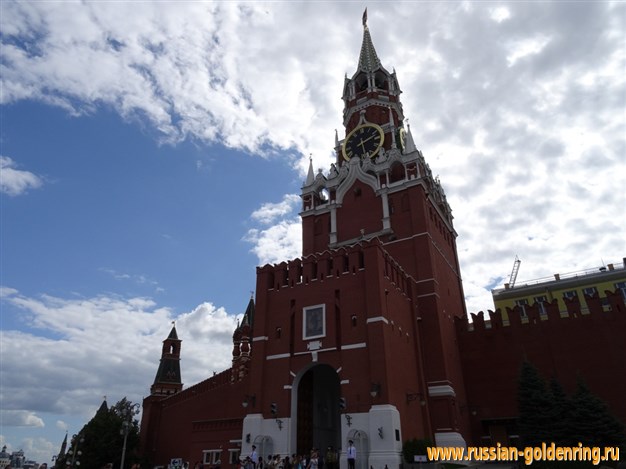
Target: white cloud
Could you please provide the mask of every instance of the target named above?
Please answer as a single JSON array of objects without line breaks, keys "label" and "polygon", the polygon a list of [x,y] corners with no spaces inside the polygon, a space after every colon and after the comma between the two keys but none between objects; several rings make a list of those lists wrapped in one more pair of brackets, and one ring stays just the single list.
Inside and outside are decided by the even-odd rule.
[{"label": "white cloud", "polygon": [[36,427],[44,427],[45,425],[43,419],[36,415],[34,412],[25,410],[19,410],[15,411],[2,409],[4,410],[0,410],[0,414],[3,424],[4,425],[13,426]]},{"label": "white cloud", "polygon": [[286,215],[291,214],[295,208],[296,210],[301,202],[300,196],[293,194],[286,194],[281,202],[277,203],[265,203],[251,214],[251,218],[264,224],[268,224],[273,223],[276,219],[280,219]]},{"label": "white cloud", "polygon": [[499,23],[503,22],[511,17],[510,11],[505,7],[496,7],[490,11],[491,18],[495,21]]},{"label": "white cloud", "polygon": [[16,289],[0,285],[0,298],[6,297],[17,294],[19,292]]},{"label": "white cloud", "polygon": [[[17,3],[3,7],[3,47],[6,65],[2,72],[3,99],[5,103],[23,99],[36,99],[66,108],[74,114],[92,113],[99,103],[110,105],[129,120],[146,119],[165,141],[175,142],[188,137],[205,141],[218,141],[230,147],[241,148],[254,153],[272,154],[271,146],[281,149],[294,148],[303,153],[313,152],[319,158],[328,158],[332,146],[311,137],[329,115],[339,119],[339,102],[321,103],[317,86],[342,75],[343,69],[331,74],[319,71],[318,65],[324,53],[324,43],[329,45],[340,33],[319,35],[314,48],[305,29],[296,37],[279,33],[297,10],[289,8],[267,8],[265,4],[224,2],[185,4],[145,4],[140,15],[135,14],[133,4],[119,3],[113,8],[107,4],[47,4],[28,6]],[[306,60],[302,59],[301,51],[308,51]],[[333,130],[325,129],[330,139]]]},{"label": "white cloud", "polygon": [[51,454],[57,453],[59,449],[58,443],[53,443],[43,438],[25,438],[21,440],[19,447],[24,453],[27,459],[43,462],[48,461]]},{"label": "white cloud", "polygon": [[250,217],[252,221],[258,222],[260,226],[249,229],[243,240],[253,245],[250,251],[257,256],[259,265],[277,263],[289,260],[300,256],[302,251],[302,232],[301,219],[295,215],[300,207],[301,199],[297,194],[285,194],[281,202],[275,203],[268,202],[261,205],[261,207],[253,212]]},{"label": "white cloud", "polygon": [[69,430],[68,429],[68,425],[65,421],[59,420],[57,420],[56,424],[55,424],[57,429],[65,431]]},{"label": "white cloud", "polygon": [[540,36],[529,38],[513,42],[509,47],[510,51],[506,59],[510,67],[514,66],[519,59],[535,54],[539,54],[550,41],[550,37]]},{"label": "white cloud", "polygon": [[[20,318],[32,332],[4,330],[1,344],[3,361],[0,374],[3,384],[3,409],[6,413],[4,425],[43,425],[40,415],[45,413],[92,417],[94,409],[94,396],[108,396],[111,403],[125,396],[136,402],[146,395],[157,369],[161,353],[160,344],[167,336],[174,319],[182,342],[181,367],[185,386],[199,382],[209,376],[211,371],[221,371],[229,367],[229,354],[232,347],[232,335],[238,318],[207,302],[186,313],[176,315],[170,310],[159,306],[150,298],[129,298],[100,296],[92,298],[66,299],[44,295],[36,299],[15,292],[2,300],[22,310]],[[6,344],[21,344],[17,348]],[[38,409],[37,414],[29,409]]]},{"label": "white cloud", "polygon": [[249,230],[244,239],[254,245],[250,251],[257,255],[260,265],[270,263],[277,263],[299,257],[301,253],[302,226],[299,218],[283,219],[268,228],[263,229],[255,228]]},{"label": "white cloud", "polygon": [[16,196],[24,194],[30,189],[40,188],[43,183],[42,179],[33,173],[28,171],[17,169],[16,164],[10,157],[0,156],[0,191],[10,196]]}]

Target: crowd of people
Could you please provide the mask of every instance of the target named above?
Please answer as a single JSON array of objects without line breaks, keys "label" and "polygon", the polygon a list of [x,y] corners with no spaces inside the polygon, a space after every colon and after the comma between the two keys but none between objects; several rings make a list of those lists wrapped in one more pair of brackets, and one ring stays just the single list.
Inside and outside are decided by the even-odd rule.
[{"label": "crowd of people", "polygon": [[[283,456],[276,454],[264,457],[258,454],[256,446],[253,445],[251,454],[239,460],[239,469],[339,469],[339,453],[333,446],[329,446],[325,452],[321,451],[317,448],[312,448],[308,454],[295,454]],[[350,440],[346,453],[348,465],[348,469],[355,469],[356,451],[352,440]],[[197,461],[193,469],[221,469],[221,465],[219,462],[214,465],[208,466]]]},{"label": "crowd of people", "polygon": [[[265,459],[257,453],[256,446],[252,446],[252,451],[250,455],[240,460],[240,469],[339,469],[339,454],[333,446],[329,446],[324,453],[317,448],[312,448],[308,454],[295,454],[283,456],[277,454],[273,455],[268,455]],[[349,441],[349,445],[346,452],[348,460],[349,469],[354,469],[354,464],[356,457],[356,450],[353,444],[353,441]]]}]

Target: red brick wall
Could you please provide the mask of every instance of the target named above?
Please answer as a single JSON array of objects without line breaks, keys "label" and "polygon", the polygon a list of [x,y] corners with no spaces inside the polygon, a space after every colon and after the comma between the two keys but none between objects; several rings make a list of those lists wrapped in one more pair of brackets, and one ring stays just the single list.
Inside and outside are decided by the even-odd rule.
[{"label": "red brick wall", "polygon": [[588,315],[574,314],[575,308],[571,308],[569,316],[561,319],[556,302],[548,305],[548,320],[541,320],[537,306],[527,307],[530,323],[522,323],[517,308],[508,311],[511,324],[503,327],[500,311],[489,312],[492,328],[485,327],[484,313],[474,314],[473,331],[468,331],[467,320],[457,320],[458,337],[467,393],[467,404],[477,413],[472,418],[474,443],[478,443],[482,433],[481,420],[517,417],[517,390],[520,368],[523,360],[527,360],[536,367],[547,381],[554,375],[569,394],[575,390],[577,377],[582,377],[592,392],[607,402],[615,416],[626,423],[626,342],[624,334],[626,327],[626,310],[621,294],[607,292],[612,305],[612,312],[604,312],[599,304],[591,307]]}]

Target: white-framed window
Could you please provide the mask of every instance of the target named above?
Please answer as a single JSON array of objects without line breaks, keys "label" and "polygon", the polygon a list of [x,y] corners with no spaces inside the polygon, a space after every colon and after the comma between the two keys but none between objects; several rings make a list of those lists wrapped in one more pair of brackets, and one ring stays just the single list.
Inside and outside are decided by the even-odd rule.
[{"label": "white-framed window", "polygon": [[519,300],[515,300],[516,307],[517,306],[519,306],[521,311],[521,315],[519,315],[523,318],[527,317],[526,307],[528,306],[528,300],[526,299],[521,299]]},{"label": "white-framed window", "polygon": [[325,304],[303,307],[303,339],[307,340],[311,339],[324,337],[326,334],[325,308]]},{"label": "white-framed window", "polygon": [[235,449],[228,449],[229,455],[229,462],[231,465],[235,465],[239,463],[241,451],[241,450],[237,448]]},{"label": "white-framed window", "polygon": [[596,287],[589,287],[583,289],[583,293],[587,296],[591,297],[599,293]]},{"label": "white-framed window", "polygon": [[211,450],[203,450],[203,464],[207,464],[214,465],[220,461],[221,461],[221,450],[219,449],[213,449]]},{"label": "white-framed window", "polygon": [[568,291],[564,292],[563,297],[566,299],[570,299],[577,298],[577,291],[575,290],[570,290],[572,291]]},{"label": "white-framed window", "polygon": [[620,290],[625,301],[626,299],[626,282],[618,282],[614,284],[616,290]]},{"label": "white-framed window", "polygon": [[535,297],[534,298],[534,302],[537,303],[540,313],[540,314],[545,315],[547,314],[546,307],[547,300],[546,296],[537,296]]}]

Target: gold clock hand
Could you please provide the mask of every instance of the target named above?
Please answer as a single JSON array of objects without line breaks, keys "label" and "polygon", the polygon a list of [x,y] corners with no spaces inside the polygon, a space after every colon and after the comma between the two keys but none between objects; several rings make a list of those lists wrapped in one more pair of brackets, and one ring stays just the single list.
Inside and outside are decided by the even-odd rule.
[{"label": "gold clock hand", "polygon": [[365,140],[361,139],[359,144],[362,148],[364,152],[365,151],[364,144],[370,140],[374,138],[374,136],[371,136],[366,139]]}]

